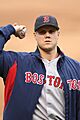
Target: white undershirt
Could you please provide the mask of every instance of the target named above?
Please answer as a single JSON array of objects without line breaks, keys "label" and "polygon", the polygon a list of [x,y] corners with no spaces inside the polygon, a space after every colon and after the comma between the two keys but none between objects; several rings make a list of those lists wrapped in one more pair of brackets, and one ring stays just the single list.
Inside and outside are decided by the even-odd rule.
[{"label": "white undershirt", "polygon": [[[65,120],[65,107],[64,92],[62,87],[62,89],[60,88],[62,81],[58,73],[57,68],[57,61],[59,60],[60,56],[58,57],[53,60],[49,61],[45,59],[42,59],[43,62],[45,66],[46,70],[46,84],[44,84],[44,86],[42,90],[41,95],[39,99],[39,104],[36,105],[36,108],[33,115],[33,120],[61,120],[58,118],[62,118],[60,119]],[[56,84],[57,86],[57,83],[55,83],[56,77],[59,77],[60,78],[60,82],[58,86],[56,87],[53,85]],[[54,76],[54,78],[53,78],[51,83],[53,83],[49,85],[50,82],[48,76]]]}]

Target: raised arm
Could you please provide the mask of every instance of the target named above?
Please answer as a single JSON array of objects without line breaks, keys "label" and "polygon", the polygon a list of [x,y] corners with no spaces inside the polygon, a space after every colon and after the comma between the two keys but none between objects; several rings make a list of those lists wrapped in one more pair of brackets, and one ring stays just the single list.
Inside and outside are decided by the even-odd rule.
[{"label": "raised arm", "polygon": [[16,24],[12,25],[10,24],[6,26],[0,28],[0,76],[4,78],[5,79],[8,72],[10,66],[12,65],[16,58],[16,54],[13,52],[8,52],[7,50],[7,52],[3,50],[5,44],[10,38],[10,37],[12,34],[16,36],[14,37],[20,37],[18,38],[23,39],[25,36],[26,31],[26,27],[23,25],[18,25]]}]

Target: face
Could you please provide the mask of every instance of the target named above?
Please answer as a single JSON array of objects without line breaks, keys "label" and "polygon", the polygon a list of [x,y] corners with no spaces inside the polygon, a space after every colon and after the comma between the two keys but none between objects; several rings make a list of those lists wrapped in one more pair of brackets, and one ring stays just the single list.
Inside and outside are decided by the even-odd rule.
[{"label": "face", "polygon": [[57,47],[57,43],[59,36],[59,30],[55,30],[57,29],[52,26],[44,26],[40,28],[34,33],[36,41],[37,41],[38,48],[46,52],[52,51]]}]

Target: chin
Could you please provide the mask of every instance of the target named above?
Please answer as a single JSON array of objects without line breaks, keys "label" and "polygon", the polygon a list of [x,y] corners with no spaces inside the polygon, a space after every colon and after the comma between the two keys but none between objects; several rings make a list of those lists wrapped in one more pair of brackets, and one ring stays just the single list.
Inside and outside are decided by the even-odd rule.
[{"label": "chin", "polygon": [[40,48],[44,51],[46,52],[50,52],[54,49],[50,47],[46,47],[48,48]]},{"label": "chin", "polygon": [[55,49],[57,45],[56,44],[54,45],[50,45],[38,46],[40,49],[46,52],[50,52],[54,50],[55,50]]}]

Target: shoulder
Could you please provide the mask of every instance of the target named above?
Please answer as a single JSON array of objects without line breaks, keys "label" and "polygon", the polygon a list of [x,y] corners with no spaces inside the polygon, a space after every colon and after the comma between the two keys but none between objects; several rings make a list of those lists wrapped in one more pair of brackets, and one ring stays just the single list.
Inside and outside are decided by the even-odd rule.
[{"label": "shoulder", "polygon": [[7,51],[3,50],[1,54],[4,58],[30,58],[35,56],[35,53],[34,55],[35,52],[21,52],[11,51]]},{"label": "shoulder", "polygon": [[1,56],[5,59],[4,60],[14,61],[20,59],[24,60],[26,57],[27,61],[30,57],[31,60],[31,52],[23,52],[9,51],[2,51],[2,52]]},{"label": "shoulder", "polygon": [[66,62],[70,65],[71,65],[75,66],[80,67],[80,62],[70,57],[66,56],[65,57],[65,62]]}]

